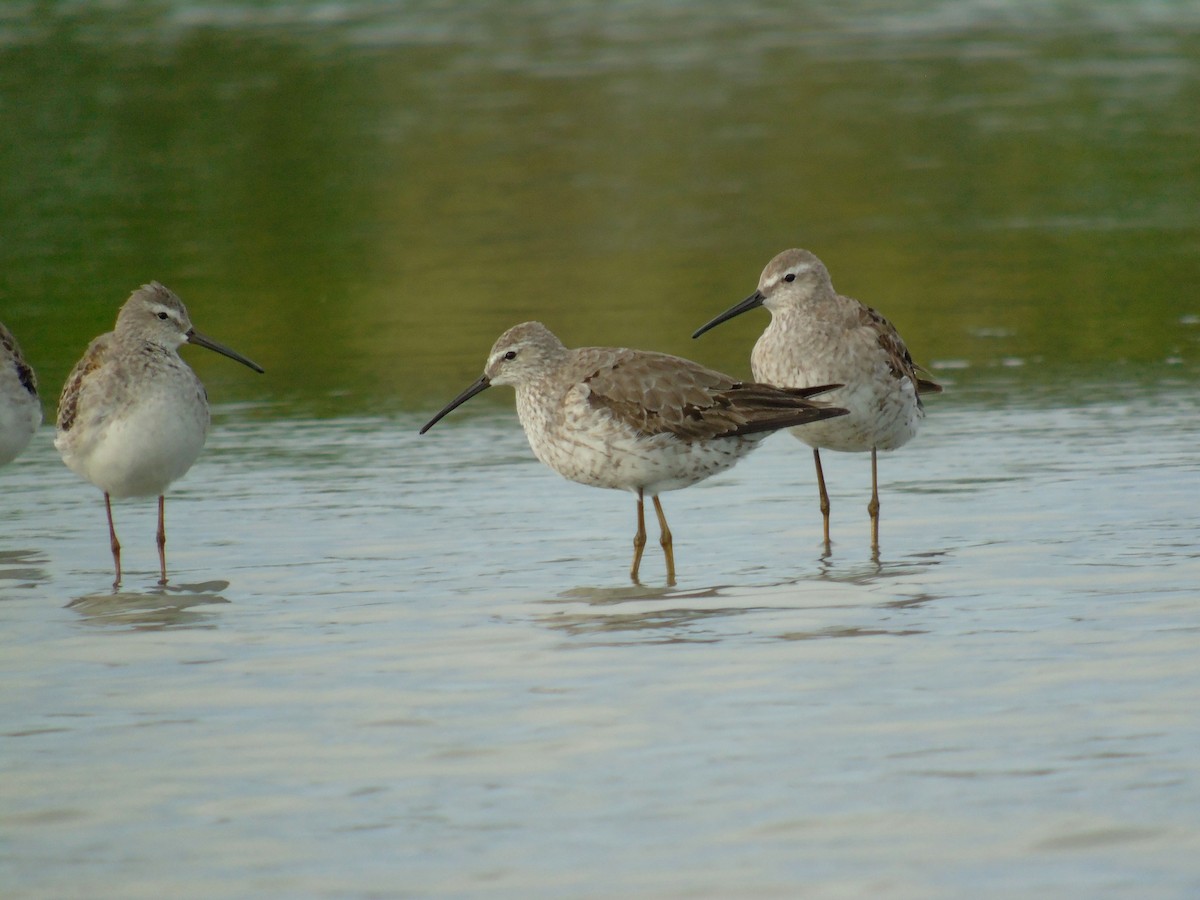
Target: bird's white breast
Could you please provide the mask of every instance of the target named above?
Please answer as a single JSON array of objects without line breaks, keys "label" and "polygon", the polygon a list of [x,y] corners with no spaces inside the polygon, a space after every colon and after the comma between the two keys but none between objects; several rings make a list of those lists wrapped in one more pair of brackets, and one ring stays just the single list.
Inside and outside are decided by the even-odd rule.
[{"label": "bird's white breast", "polygon": [[[203,447],[209,423],[209,413],[202,386],[190,369],[181,360],[177,366],[155,367],[152,373],[130,385],[115,384],[102,378],[82,387],[76,420],[69,432],[60,433],[55,443],[69,468],[113,497],[161,495],[169,484],[187,472]],[[101,368],[93,376],[107,371]]]}]

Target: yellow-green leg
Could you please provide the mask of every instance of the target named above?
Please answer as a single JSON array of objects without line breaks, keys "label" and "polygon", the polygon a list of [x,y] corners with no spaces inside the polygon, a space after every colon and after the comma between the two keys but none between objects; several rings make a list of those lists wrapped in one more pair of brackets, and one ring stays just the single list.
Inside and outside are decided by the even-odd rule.
[{"label": "yellow-green leg", "polygon": [[654,495],[653,500],[661,531],[660,536],[660,543],[664,552],[666,563],[668,584],[675,585],[675,567],[673,555],[673,538],[669,528],[658,496]]},{"label": "yellow-green leg", "polygon": [[868,510],[871,520],[872,552],[876,557],[879,553],[879,514],[880,506],[878,492],[877,463],[877,449],[873,447],[871,451],[872,493],[868,506]]},{"label": "yellow-green leg", "polygon": [[165,558],[165,542],[166,544],[164,513],[165,499],[163,495],[158,496],[158,526],[156,538],[160,563],[160,585],[167,585],[167,580]]},{"label": "yellow-green leg", "polygon": [[630,575],[632,581],[637,582],[640,564],[646,542],[646,535],[644,515],[644,501],[643,490],[639,488],[637,495],[637,531],[633,540],[634,554]]},{"label": "yellow-green leg", "polygon": [[818,449],[814,447],[813,452],[818,484],[820,507],[823,518],[823,534],[825,554],[827,555],[831,552],[830,529],[830,512],[831,508],[824,478],[823,471]]}]

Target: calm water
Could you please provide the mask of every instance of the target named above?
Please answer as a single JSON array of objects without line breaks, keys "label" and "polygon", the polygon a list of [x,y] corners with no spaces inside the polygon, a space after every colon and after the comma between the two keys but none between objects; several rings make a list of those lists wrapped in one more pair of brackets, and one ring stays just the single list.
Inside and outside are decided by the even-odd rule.
[{"label": "calm water", "polygon": [[[128,577],[114,595],[101,496],[58,461],[48,427],[1,477],[0,893],[7,897],[1191,897],[1200,894],[1200,451],[1200,119],[1200,17],[1193,3],[863,3],[840,4],[593,3],[365,4],[41,4],[0,10],[0,312],[39,370],[49,418],[65,372],[134,286],[155,277],[181,292],[200,328],[265,364],[262,378],[204,351],[186,350],[217,406],[207,451],[167,500],[171,587],[157,590],[153,501],[117,505]],[[810,453],[780,435],[731,472],[664,499],[676,539],[679,585],[666,589],[653,541],[637,587],[627,581],[634,500],[565,482],[532,460],[505,388],[487,393],[420,438],[415,429],[478,373],[494,336],[518,320],[540,317],[569,341],[662,348],[740,373],[766,314],[749,315],[694,343],[691,330],[750,291],[769,256],[791,244],[816,250],[843,291],[881,306],[946,387],[913,445],[882,459],[882,558],[869,557],[867,458],[827,453],[835,546],[823,560]]]}]

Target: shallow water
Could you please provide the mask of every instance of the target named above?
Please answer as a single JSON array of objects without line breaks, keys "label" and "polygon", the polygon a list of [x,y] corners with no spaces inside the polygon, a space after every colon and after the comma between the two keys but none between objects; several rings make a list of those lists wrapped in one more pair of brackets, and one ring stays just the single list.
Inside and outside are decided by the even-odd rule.
[{"label": "shallow water", "polygon": [[[265,377],[188,348],[215,404],[214,427],[201,459],[167,496],[169,587],[157,588],[153,501],[117,504],[127,581],[113,593],[102,498],[58,461],[49,426],[0,477],[0,892],[7,898],[122,897],[1189,897],[1200,895],[1200,611],[1200,303],[1200,180],[1195,169],[1200,23],[1193,2],[942,2],[711,3],[249,3],[23,3],[0,11],[0,314],[40,374],[48,418],[66,370],[134,286],[155,277],[180,291],[200,328],[265,365]],[[914,443],[881,459],[882,555],[869,555],[867,457],[826,453],[835,546],[823,558],[810,452],[787,436],[773,437],[733,471],[666,497],[680,579],[669,588],[652,538],[637,586],[629,581],[634,499],[565,482],[532,460],[505,389],[489,390],[420,438],[416,429],[478,374],[493,338],[515,321],[541,317],[571,344],[621,344],[680,353],[740,374],[767,315],[748,315],[694,342],[692,330],[748,293],[772,253],[799,243],[826,259],[841,290],[879,306],[945,386]]]},{"label": "shallow water", "polygon": [[876,563],[868,552],[866,457],[829,454],[835,550],[823,560],[808,449],[779,435],[731,472],[666,498],[681,573],[677,587],[664,587],[661,556],[647,552],[643,587],[627,582],[633,498],[566,483],[532,460],[511,412],[446,423],[419,439],[412,417],[258,424],[222,416],[206,454],[168,501],[170,589],[156,589],[153,503],[118,505],[128,573],[122,594],[111,593],[101,499],[60,465],[45,440],[5,476],[21,527],[2,560],[6,892],[11,896],[795,896],[963,897],[1012,895],[1181,897],[1199,885],[1200,793],[1196,584],[1200,583],[1199,403],[1193,391],[1129,389],[1105,404],[981,409],[942,397],[915,444],[882,459],[883,553]]}]

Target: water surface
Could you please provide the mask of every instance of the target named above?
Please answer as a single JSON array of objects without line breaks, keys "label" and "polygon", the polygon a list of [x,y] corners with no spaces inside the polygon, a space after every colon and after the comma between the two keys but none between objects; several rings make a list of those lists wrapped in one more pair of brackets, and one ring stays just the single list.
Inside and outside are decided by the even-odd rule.
[{"label": "water surface", "polygon": [[[6,620],[5,809],[7,880],[18,896],[183,896],[754,895],[1004,896],[1015,891],[1074,896],[1183,896],[1199,882],[1192,852],[1198,835],[1195,586],[1200,575],[1197,440],[1195,397],[1166,393],[1080,408],[938,409],[916,445],[883,461],[883,556],[869,558],[864,457],[832,456],[835,552],[823,559],[808,451],[777,436],[733,472],[667,498],[681,574],[677,587],[663,585],[661,557],[647,553],[642,588],[626,581],[633,498],[562,482],[531,459],[509,413],[415,437],[415,419],[222,425],[204,458],[168,501],[173,588],[156,589],[152,502],[117,507],[129,574],[122,594],[110,593],[100,497],[79,487],[44,445],[6,476],[22,528],[0,570]],[[928,471],[941,459],[956,461],[950,478]]]}]

